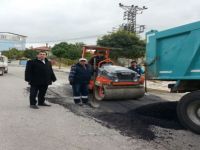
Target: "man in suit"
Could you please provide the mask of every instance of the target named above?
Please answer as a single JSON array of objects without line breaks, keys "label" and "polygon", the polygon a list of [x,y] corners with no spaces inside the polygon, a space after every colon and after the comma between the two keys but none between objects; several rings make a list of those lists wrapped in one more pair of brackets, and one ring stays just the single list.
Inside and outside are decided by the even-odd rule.
[{"label": "man in suit", "polygon": [[36,59],[30,60],[27,63],[25,71],[25,81],[27,81],[30,85],[30,108],[37,109],[39,108],[36,105],[37,101],[36,100],[36,95],[38,98],[38,105],[41,106],[51,106],[45,103],[45,95],[48,88],[48,85],[51,85],[53,81],[54,83],[56,80],[56,78],[52,68],[51,61],[50,63],[46,57],[47,55],[45,51],[40,51],[38,54]]}]

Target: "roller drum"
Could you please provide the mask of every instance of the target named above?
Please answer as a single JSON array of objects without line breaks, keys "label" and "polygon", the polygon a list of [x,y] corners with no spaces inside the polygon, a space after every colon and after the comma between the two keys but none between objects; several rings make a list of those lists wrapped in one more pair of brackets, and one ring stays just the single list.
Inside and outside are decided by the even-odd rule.
[{"label": "roller drum", "polygon": [[121,98],[121,100],[128,99],[135,99],[140,98],[144,96],[145,91],[143,86],[135,87],[137,86],[104,86],[102,87],[103,95],[99,94],[98,87],[95,91],[95,96],[97,100],[112,100],[116,99],[120,100]]}]

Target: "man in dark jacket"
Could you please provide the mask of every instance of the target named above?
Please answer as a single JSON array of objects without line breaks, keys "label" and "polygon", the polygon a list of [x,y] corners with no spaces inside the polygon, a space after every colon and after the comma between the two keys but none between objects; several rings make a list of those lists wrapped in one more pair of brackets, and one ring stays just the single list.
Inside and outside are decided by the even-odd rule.
[{"label": "man in dark jacket", "polygon": [[38,95],[38,105],[41,106],[51,106],[47,104],[45,102],[45,95],[48,88],[48,85],[52,84],[52,80],[54,83],[56,80],[56,78],[52,68],[51,61],[50,63],[46,57],[46,52],[42,51],[41,50],[38,54],[36,59],[30,60],[27,63],[25,71],[25,81],[27,81],[30,85],[30,108],[38,109],[38,107],[36,105],[37,101],[36,100],[37,93]]},{"label": "man in dark jacket", "polygon": [[96,51],[94,56],[89,60],[89,65],[90,63],[93,67],[94,69],[94,64],[95,62],[97,67],[98,63],[104,60],[105,60],[105,56],[103,55],[105,55],[103,51],[98,51],[100,52]]},{"label": "man in dark jacket", "polygon": [[69,81],[72,86],[74,99],[75,104],[81,105],[84,104],[88,104],[88,85],[91,78],[92,73],[91,66],[87,64],[87,60],[84,58],[80,58],[78,63],[72,66],[71,69],[69,76]]},{"label": "man in dark jacket", "polygon": [[128,68],[136,72],[136,74],[137,72],[139,76],[141,76],[142,72],[142,71],[141,67],[138,66],[136,61],[132,61],[131,64],[132,65]]}]

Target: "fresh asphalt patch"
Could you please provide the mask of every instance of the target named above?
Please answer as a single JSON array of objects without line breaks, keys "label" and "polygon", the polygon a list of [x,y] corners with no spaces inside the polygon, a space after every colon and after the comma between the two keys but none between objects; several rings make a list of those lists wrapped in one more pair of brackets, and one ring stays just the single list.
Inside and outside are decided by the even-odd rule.
[{"label": "fresh asphalt patch", "polygon": [[178,120],[177,114],[176,112],[177,102],[162,102],[158,103],[155,103],[146,105],[138,108],[134,110],[130,111],[130,113],[135,113],[141,116],[142,119],[146,124],[159,126],[165,128],[178,130],[182,130],[183,128]]},{"label": "fresh asphalt patch", "polygon": [[[119,106],[124,107],[123,102],[127,101],[109,101],[100,103],[100,108],[93,108],[89,106],[82,107],[74,104],[73,99],[71,95],[67,97],[68,96],[62,97],[58,95],[60,94],[55,93],[55,90],[50,90],[47,95],[47,99],[49,102],[59,104],[63,106],[68,109],[75,114],[81,116],[91,118],[105,126],[109,128],[115,129],[119,131],[123,135],[129,136],[130,137],[134,137],[150,141],[153,140],[157,137],[151,129],[151,126],[156,126],[169,129],[180,130],[184,129],[180,124],[177,117],[176,110],[177,102],[170,102],[166,101],[158,102],[157,101],[153,103],[142,105],[133,109],[127,109],[127,111],[122,113],[113,111],[110,103],[122,103]],[[105,111],[104,107],[104,103],[109,103],[110,109],[109,111]],[[146,98],[148,99],[148,95]]]},{"label": "fresh asphalt patch", "polygon": [[176,107],[177,103],[175,102],[164,102],[160,103],[157,103],[145,105],[135,109],[131,110],[126,113],[105,113],[95,114],[95,116],[94,117],[99,119],[107,123],[107,127],[114,128],[120,131],[121,134],[126,135],[131,137],[135,136],[142,139],[147,140],[152,140],[156,138],[156,137],[153,131],[152,132],[150,127],[153,126],[151,125],[158,126],[164,128],[178,130],[182,130],[183,128],[180,124],[177,117],[176,112]]},{"label": "fresh asphalt patch", "polygon": [[[50,88],[47,93],[47,99],[49,102],[61,105],[68,109],[75,114],[79,116],[91,118],[105,126],[109,128],[115,129],[119,131],[123,135],[131,137],[136,137],[141,139],[151,141],[149,140],[153,140],[157,137],[151,129],[151,126],[156,126],[169,129],[180,130],[184,129],[179,122],[177,116],[176,112],[177,102],[173,102],[165,101],[160,102],[156,101],[152,103],[148,104],[142,105],[133,109],[127,108],[127,112],[120,112],[112,111],[112,104],[116,103],[120,103],[119,107],[123,107],[126,106],[125,101],[111,101],[101,102],[99,108],[93,108],[89,106],[82,107],[74,104],[73,99],[70,92],[68,90],[67,94],[58,94],[55,90]],[[109,111],[104,109],[105,103],[109,104]],[[29,88],[26,88],[26,91],[29,92]],[[148,95],[146,98],[148,99]]]}]

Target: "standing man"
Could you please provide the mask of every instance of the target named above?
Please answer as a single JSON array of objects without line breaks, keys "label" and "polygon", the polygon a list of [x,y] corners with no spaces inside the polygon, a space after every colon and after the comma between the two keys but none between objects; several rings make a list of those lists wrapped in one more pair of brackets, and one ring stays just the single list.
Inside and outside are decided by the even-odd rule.
[{"label": "standing man", "polygon": [[131,66],[128,68],[138,73],[139,77],[140,75],[141,77],[142,71],[141,67],[138,66],[136,61],[131,61]]},{"label": "standing man", "polygon": [[56,78],[52,68],[51,61],[50,63],[46,57],[47,55],[45,51],[40,51],[38,54],[36,59],[30,60],[27,63],[25,71],[25,81],[27,81],[30,85],[30,108],[37,109],[39,108],[36,105],[37,101],[36,100],[36,95],[38,98],[38,105],[41,106],[51,106],[45,103],[45,95],[48,88],[48,85],[52,84],[52,80],[54,83],[56,80]]},{"label": "standing man", "polygon": [[[105,55],[103,51],[95,51],[95,55],[89,60],[89,65],[90,63],[93,67],[94,66],[94,62],[96,61],[96,65],[97,67],[98,63],[104,60],[105,60],[105,56],[103,55]],[[96,59],[97,60],[95,60],[95,59]]]},{"label": "standing man", "polygon": [[71,69],[69,76],[69,81],[72,86],[73,91],[73,95],[75,104],[82,106],[82,104],[88,105],[88,85],[91,78],[92,73],[91,66],[87,64],[87,60],[84,58],[80,58],[78,63],[72,66]]}]

